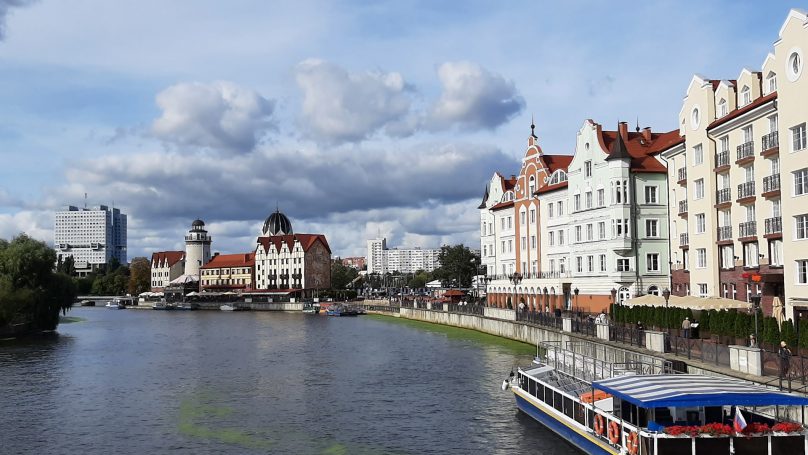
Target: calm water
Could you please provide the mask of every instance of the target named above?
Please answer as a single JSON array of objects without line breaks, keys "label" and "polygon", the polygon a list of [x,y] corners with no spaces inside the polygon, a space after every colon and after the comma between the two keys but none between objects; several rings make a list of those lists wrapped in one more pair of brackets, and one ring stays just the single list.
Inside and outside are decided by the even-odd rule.
[{"label": "calm water", "polygon": [[516,410],[512,394],[500,391],[500,384],[513,364],[530,362],[524,349],[467,331],[452,330],[377,317],[335,318],[286,313],[250,312],[235,313],[207,312],[112,311],[102,308],[76,308],[69,315],[85,321],[59,325],[59,335],[43,340],[0,343],[0,454],[124,453],[239,454],[448,454],[576,454],[571,446]]}]

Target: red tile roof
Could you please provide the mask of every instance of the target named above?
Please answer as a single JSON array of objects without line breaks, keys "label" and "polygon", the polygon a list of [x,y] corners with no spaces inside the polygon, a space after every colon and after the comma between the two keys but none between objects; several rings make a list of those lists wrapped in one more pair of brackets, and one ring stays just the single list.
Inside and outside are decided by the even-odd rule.
[{"label": "red tile roof", "polygon": [[491,207],[490,210],[498,210],[503,208],[512,207],[514,206],[514,201],[508,201],[506,202],[501,202]]},{"label": "red tile roof", "polygon": [[158,267],[163,267],[166,262],[168,267],[172,266],[183,259],[184,255],[184,251],[165,251],[161,252],[157,252],[153,253],[151,261],[153,265],[156,261]]},{"label": "red tile roof", "polygon": [[543,155],[542,158],[549,171],[549,174],[551,174],[557,170],[560,169],[566,170],[569,164],[570,164],[574,157],[573,155]]},{"label": "red tile roof", "polygon": [[548,193],[550,192],[568,187],[568,181],[564,181],[551,185],[546,185],[538,189],[535,193],[540,194]]},{"label": "red tile roof", "polygon": [[768,102],[777,98],[777,93],[776,91],[764,96],[758,98],[751,103],[740,108],[734,110],[727,114],[727,115],[715,120],[707,126],[707,131],[740,116]]},{"label": "red tile roof", "polygon": [[321,242],[328,252],[331,253],[331,251],[325,236],[321,234],[290,234],[288,235],[271,236],[263,237],[258,237],[257,242],[263,246],[265,252],[269,251],[270,245],[274,245],[276,250],[280,250],[283,243],[286,243],[289,250],[294,248],[295,242],[299,242],[303,251],[308,251],[317,241]]},{"label": "red tile roof", "polygon": [[[651,133],[651,141],[646,141],[644,132],[628,132],[628,140],[624,141],[628,153],[631,157],[631,170],[637,172],[662,173],[667,173],[667,168],[653,156],[680,142],[684,141],[683,137],[679,136],[679,129],[664,133]],[[611,146],[618,136],[618,131],[601,131],[601,141],[606,150],[611,150]]]},{"label": "red tile roof", "polygon": [[228,267],[250,267],[254,266],[255,260],[255,253],[238,253],[240,254],[215,255],[208,263],[201,267],[201,269],[212,269]]},{"label": "red tile roof", "polygon": [[504,192],[505,191],[513,190],[514,189],[517,182],[517,178],[515,176],[511,178],[506,179],[505,177],[498,173],[497,173],[500,177],[502,184]]}]

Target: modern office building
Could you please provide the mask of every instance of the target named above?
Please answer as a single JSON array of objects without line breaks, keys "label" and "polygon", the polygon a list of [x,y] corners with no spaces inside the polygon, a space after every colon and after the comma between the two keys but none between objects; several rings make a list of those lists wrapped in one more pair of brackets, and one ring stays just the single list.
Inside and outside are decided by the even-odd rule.
[{"label": "modern office building", "polygon": [[113,259],[117,259],[122,264],[127,264],[127,216],[118,209],[101,205],[91,209],[69,206],[64,210],[56,212],[54,228],[54,245],[59,260],[63,260],[69,257],[73,258],[78,276],[84,276],[103,267]]},{"label": "modern office building", "polygon": [[439,256],[441,249],[424,249],[419,247],[405,248],[399,248],[387,249],[386,238],[368,239],[368,273],[376,273],[380,274],[391,273],[414,273],[420,270],[429,272],[434,270],[440,266]]}]

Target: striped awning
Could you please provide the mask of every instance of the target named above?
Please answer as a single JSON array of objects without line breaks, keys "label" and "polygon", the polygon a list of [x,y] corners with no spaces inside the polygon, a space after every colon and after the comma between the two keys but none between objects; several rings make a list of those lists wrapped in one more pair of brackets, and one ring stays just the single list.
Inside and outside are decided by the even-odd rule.
[{"label": "striped awning", "polygon": [[593,388],[607,392],[616,397],[644,408],[675,406],[683,407],[736,405],[747,406],[786,405],[808,405],[808,397],[774,391],[739,380],[724,377],[678,374],[680,375],[633,375],[619,376],[593,382]]}]

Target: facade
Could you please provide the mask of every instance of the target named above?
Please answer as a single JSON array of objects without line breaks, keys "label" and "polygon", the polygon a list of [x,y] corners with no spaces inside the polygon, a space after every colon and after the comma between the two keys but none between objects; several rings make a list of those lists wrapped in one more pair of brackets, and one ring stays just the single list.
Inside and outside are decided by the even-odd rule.
[{"label": "facade", "polygon": [[[785,302],[786,317],[793,317],[795,312],[808,312],[808,175],[805,125],[808,118],[808,83],[802,73],[804,52],[808,51],[808,21],[804,12],[791,10],[772,52],[766,57],[759,72],[744,68],[734,80],[715,80],[696,75],[690,81],[679,117],[680,134],[686,137],[685,143],[665,152],[671,189],[670,222],[673,271],[672,294],[679,295],[716,296],[750,302],[753,296],[760,296],[764,312],[771,315],[774,301]],[[758,281],[749,280],[750,275],[760,277]]]},{"label": "facade", "polygon": [[83,276],[108,264],[113,258],[118,260],[121,264],[127,264],[127,216],[118,209],[102,205],[91,209],[69,206],[64,210],[56,212],[54,230],[54,246],[59,260],[63,260],[68,257],[73,257],[77,274]]},{"label": "facade", "polygon": [[[496,171],[487,186],[481,203],[479,207],[481,221],[481,265],[487,275],[494,275],[498,274],[497,263],[499,239],[497,235],[502,229],[494,229],[495,224],[499,222],[492,207],[501,204],[506,204],[512,202],[514,189],[516,182],[516,176],[514,175],[507,179]],[[509,193],[508,198],[504,196]],[[497,209],[498,210],[504,208],[504,206]]]},{"label": "facade", "polygon": [[203,291],[243,291],[253,289],[255,264],[255,253],[242,253],[238,254],[229,254],[225,255],[217,254],[206,264],[200,268],[200,286]]},{"label": "facade", "polygon": [[353,268],[357,270],[363,270],[366,265],[366,261],[365,257],[348,257],[340,259],[343,266],[349,267]]},{"label": "facade", "polygon": [[388,249],[385,238],[374,239],[368,240],[368,273],[376,273],[381,274],[397,272],[400,273],[414,273],[420,270],[432,271],[440,266],[439,259],[441,249],[423,249],[418,247],[412,248],[400,248]]},{"label": "facade", "polygon": [[185,237],[186,251],[186,257],[184,269],[184,274],[190,276],[199,276],[199,268],[211,261],[211,247],[212,239],[205,229],[205,223],[201,220],[197,219],[192,224],[191,228]]},{"label": "facade", "polygon": [[258,238],[254,257],[255,271],[254,288],[260,290],[302,291],[303,296],[311,296],[315,291],[331,287],[331,251],[324,234],[294,234],[291,223],[285,215],[277,211],[268,217]]},{"label": "facade", "polygon": [[151,292],[162,292],[169,283],[182,275],[184,271],[185,259],[185,252],[181,251],[165,251],[161,252],[156,252],[152,254],[151,263]]}]

